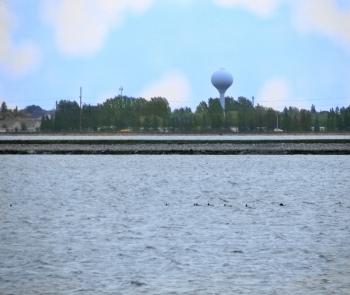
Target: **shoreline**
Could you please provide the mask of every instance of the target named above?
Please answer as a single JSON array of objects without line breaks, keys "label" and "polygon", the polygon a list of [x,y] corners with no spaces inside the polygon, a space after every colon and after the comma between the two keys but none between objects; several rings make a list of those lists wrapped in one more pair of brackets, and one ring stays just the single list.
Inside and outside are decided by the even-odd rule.
[{"label": "shoreline", "polygon": [[219,141],[215,140],[210,141],[206,140],[121,140],[12,140],[6,140],[0,141],[0,154],[21,154],[25,155],[42,154],[50,154],[99,155],[130,155],[134,154],[147,155],[160,155],[164,154],[171,155],[270,155],[296,155],[300,154],[319,155],[350,155],[350,140],[346,139],[334,140],[325,139],[321,140],[250,140],[246,141],[242,140]]},{"label": "shoreline", "polygon": [[137,136],[157,136],[161,137],[182,136],[230,136],[234,137],[245,136],[276,136],[276,137],[293,136],[350,136],[350,132],[285,132],[278,133],[274,132],[240,132],[236,133],[224,131],[202,132],[150,132],[152,131],[146,132],[94,132],[95,131],[87,132],[82,132],[76,131],[78,132],[18,132],[0,133],[0,138],[8,136],[14,137],[19,136],[28,136],[34,137],[39,136],[93,136],[97,137],[110,136],[120,137]]}]

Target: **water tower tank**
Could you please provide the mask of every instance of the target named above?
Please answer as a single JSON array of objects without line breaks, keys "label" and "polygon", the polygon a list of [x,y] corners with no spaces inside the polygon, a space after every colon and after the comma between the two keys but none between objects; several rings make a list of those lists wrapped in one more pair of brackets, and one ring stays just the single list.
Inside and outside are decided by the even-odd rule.
[{"label": "water tower tank", "polygon": [[227,71],[225,69],[221,69],[215,72],[214,72],[211,78],[211,81],[214,87],[219,91],[220,97],[220,102],[223,109],[225,109],[225,93],[229,87],[233,84],[233,78],[231,74]]}]

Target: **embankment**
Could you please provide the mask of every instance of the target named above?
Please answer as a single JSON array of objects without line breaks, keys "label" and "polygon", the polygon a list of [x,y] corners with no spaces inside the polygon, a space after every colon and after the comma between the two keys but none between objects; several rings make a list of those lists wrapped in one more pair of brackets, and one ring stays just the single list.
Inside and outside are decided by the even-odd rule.
[{"label": "embankment", "polygon": [[350,139],[313,139],[291,140],[284,139],[278,140],[193,140],[189,139],[185,140],[145,140],[141,139],[125,140],[80,139],[74,140],[70,139],[54,140],[0,140],[0,154],[106,154],[125,154],[199,154],[225,155],[246,154],[278,155],[289,154],[322,154],[327,155],[331,154],[350,155]]}]

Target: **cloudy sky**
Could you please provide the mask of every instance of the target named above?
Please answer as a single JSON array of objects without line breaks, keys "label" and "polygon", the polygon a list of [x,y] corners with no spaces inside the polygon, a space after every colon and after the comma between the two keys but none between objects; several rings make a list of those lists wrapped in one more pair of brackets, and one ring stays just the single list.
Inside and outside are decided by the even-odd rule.
[{"label": "cloudy sky", "polygon": [[53,108],[57,99],[79,99],[79,85],[83,87],[84,101],[93,104],[101,102],[106,98],[117,95],[120,86],[124,86],[124,94],[137,97],[166,96],[173,107],[184,106],[194,107],[201,101],[218,95],[210,83],[211,72],[223,67],[232,72],[235,82],[227,95],[251,97],[255,95],[257,103],[278,108],[289,105],[309,108],[312,103],[319,109],[326,109],[332,106],[348,106],[350,102],[350,0],[0,0],[0,101],[5,100],[10,106],[36,104],[48,109]]}]

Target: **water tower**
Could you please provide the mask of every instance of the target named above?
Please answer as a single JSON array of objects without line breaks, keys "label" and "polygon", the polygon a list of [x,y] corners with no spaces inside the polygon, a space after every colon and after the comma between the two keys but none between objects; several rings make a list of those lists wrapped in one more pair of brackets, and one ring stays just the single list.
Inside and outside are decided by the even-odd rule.
[{"label": "water tower", "polygon": [[211,81],[214,87],[219,91],[220,97],[220,103],[224,111],[225,109],[225,93],[229,87],[233,84],[233,78],[231,74],[227,71],[225,69],[221,69],[215,72],[214,72],[211,78]]}]

